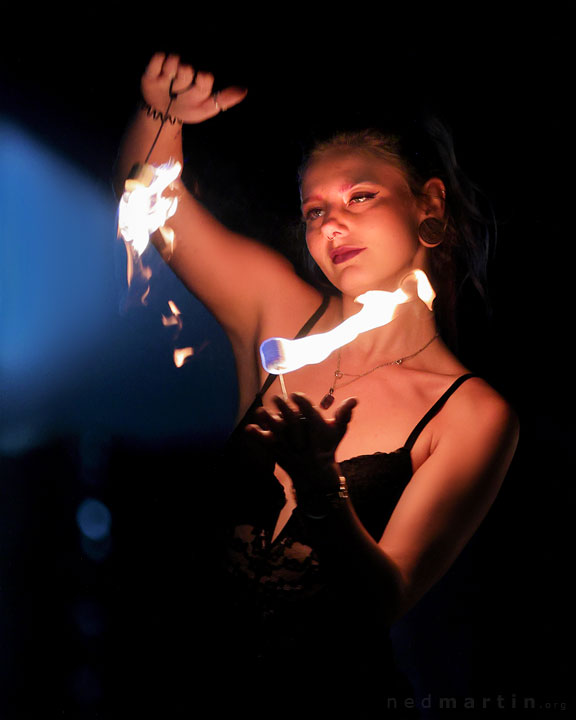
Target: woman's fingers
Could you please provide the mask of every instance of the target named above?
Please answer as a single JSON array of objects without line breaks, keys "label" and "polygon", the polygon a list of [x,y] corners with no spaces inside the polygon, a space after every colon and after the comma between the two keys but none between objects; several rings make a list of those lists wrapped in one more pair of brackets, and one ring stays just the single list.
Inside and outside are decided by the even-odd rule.
[{"label": "woman's fingers", "polygon": [[184,92],[192,86],[194,79],[194,69],[189,65],[179,65],[176,75],[173,79],[172,86],[172,91],[177,94]]},{"label": "woman's fingers", "polygon": [[299,463],[333,456],[346,431],[357,403],[356,398],[349,398],[340,404],[333,417],[328,419],[304,394],[294,392],[288,401],[279,396],[272,398],[278,409],[278,414],[261,406],[255,413],[255,422],[246,428],[249,435],[261,442],[275,448],[277,455],[277,460],[285,469],[297,467]]},{"label": "woman's fingers", "polygon": [[[285,419],[292,421],[303,418],[308,421],[314,428],[321,428],[331,421],[324,416],[308,397],[301,393],[293,393],[291,399],[296,407],[295,411],[282,397],[275,397],[274,400]],[[347,399],[339,406],[334,415],[333,421],[340,425],[346,425],[350,422],[353,410],[357,403],[357,399],[352,397]]]},{"label": "woman's fingers", "polygon": [[274,399],[294,439],[298,441],[298,445],[302,449],[307,448],[316,451],[323,451],[327,449],[334,449],[339,439],[335,436],[333,421],[326,419],[312,402],[303,393],[293,393],[290,398],[293,406],[279,396]]},{"label": "woman's fingers", "polygon": [[196,72],[192,66],[180,62],[180,57],[175,54],[156,53],[151,59],[142,77],[141,89],[145,101],[153,107],[163,109],[170,101],[169,90],[174,94],[171,105],[171,114],[187,123],[198,123],[208,119],[230,108],[242,101],[248,92],[244,88],[230,87],[214,93],[214,76],[208,72]]},{"label": "woman's fingers", "polygon": [[162,75],[170,80],[176,77],[178,70],[180,62],[179,56],[174,54],[170,54],[165,58],[162,68]]},{"label": "woman's fingers", "polygon": [[216,101],[222,111],[224,111],[240,103],[247,95],[247,89],[238,87],[228,87],[215,94]]},{"label": "woman's fingers", "polygon": [[283,418],[288,422],[294,424],[298,422],[300,418],[300,413],[298,408],[294,408],[283,398],[279,396],[275,396],[273,399],[279,410]]},{"label": "woman's fingers", "polygon": [[169,102],[169,91],[172,80],[177,74],[179,62],[178,56],[172,55],[167,57],[162,53],[157,53],[151,59],[141,79],[141,89],[144,100],[156,109],[164,109]]},{"label": "woman's fingers", "polygon": [[245,428],[245,432],[249,435],[258,440],[270,445],[275,443],[276,440],[273,432],[266,430],[262,429],[259,425],[255,424],[248,424]]},{"label": "woman's fingers", "polygon": [[214,81],[214,77],[211,73],[205,72],[198,72],[195,80],[194,87],[196,92],[198,96],[206,98],[210,96],[212,92]]},{"label": "woman's fingers", "polygon": [[157,53],[154,54],[144,72],[144,77],[150,79],[157,79],[161,75],[164,62],[166,57],[164,53]]},{"label": "woman's fingers", "polygon": [[293,393],[291,398],[298,408],[301,414],[310,424],[313,430],[320,430],[326,425],[326,420],[315,405],[303,393]]},{"label": "woman's fingers", "polygon": [[146,67],[142,76],[142,80],[153,80],[158,78],[161,73],[164,60],[165,57],[163,53],[155,53],[152,57]]},{"label": "woman's fingers", "polygon": [[358,402],[356,398],[352,397],[345,400],[337,409],[335,413],[334,418],[337,424],[341,426],[346,427],[349,423],[352,417],[353,409],[357,406]]}]

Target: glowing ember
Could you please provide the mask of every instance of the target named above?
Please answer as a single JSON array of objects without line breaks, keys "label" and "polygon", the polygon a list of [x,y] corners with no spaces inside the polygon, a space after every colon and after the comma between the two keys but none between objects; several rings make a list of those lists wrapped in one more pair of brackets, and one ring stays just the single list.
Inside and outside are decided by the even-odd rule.
[{"label": "glowing ember", "polygon": [[293,340],[281,338],[271,338],[263,342],[260,348],[262,364],[267,372],[280,375],[296,370],[306,365],[319,363],[328,357],[333,351],[354,340],[360,333],[386,325],[393,319],[397,306],[407,302],[417,295],[431,311],[435,294],[424,272],[416,269],[404,278],[400,287],[395,292],[377,291],[369,291],[355,298],[355,302],[362,304],[361,310],[330,331]]},{"label": "glowing ember", "polygon": [[165,226],[166,221],[176,213],[178,201],[176,197],[168,198],[162,196],[162,192],[179,177],[182,167],[178,162],[171,161],[158,167],[151,165],[136,165],[125,184],[125,191],[120,202],[118,220],[119,233],[134,249],[139,257],[148,245],[150,235],[159,230],[168,244],[172,246],[174,238],[173,231]]},{"label": "glowing ember", "polygon": [[174,350],[173,359],[174,357],[174,363],[178,368],[182,367],[187,360],[194,355],[194,350],[191,346],[186,348],[178,348]]}]

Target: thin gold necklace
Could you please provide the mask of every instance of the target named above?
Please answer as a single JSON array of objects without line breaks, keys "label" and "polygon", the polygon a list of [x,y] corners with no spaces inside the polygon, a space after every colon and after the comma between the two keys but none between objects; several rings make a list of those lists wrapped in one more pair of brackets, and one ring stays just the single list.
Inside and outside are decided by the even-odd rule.
[{"label": "thin gold necklace", "polygon": [[[337,368],[334,373],[334,381],[328,392],[321,400],[320,405],[324,410],[330,408],[334,401],[334,393],[336,389],[346,387],[359,379],[368,375],[378,369],[387,366],[396,365],[400,365],[405,361],[413,358],[422,352],[439,337],[438,331],[427,343],[414,353],[395,360],[382,363],[361,374],[353,374],[341,372],[340,368],[341,354],[341,349],[338,350]],[[343,377],[352,377],[353,379],[339,385],[336,383]]]}]

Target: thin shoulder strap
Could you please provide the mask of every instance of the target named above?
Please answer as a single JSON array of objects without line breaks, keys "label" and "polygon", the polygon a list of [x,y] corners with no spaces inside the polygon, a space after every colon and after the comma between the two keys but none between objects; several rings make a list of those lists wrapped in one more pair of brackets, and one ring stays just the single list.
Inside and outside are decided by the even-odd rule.
[{"label": "thin shoulder strap", "polygon": [[458,377],[454,382],[435,403],[415,427],[409,436],[404,446],[406,449],[411,450],[420,434],[429,421],[440,411],[446,402],[457,389],[467,380],[475,376],[472,372]]},{"label": "thin shoulder strap", "polygon": [[[320,305],[310,318],[306,322],[295,336],[296,339],[306,336],[323,315],[327,309],[330,299],[330,295],[325,295]],[[261,399],[274,380],[277,378],[277,374],[269,374],[257,395],[257,399]]]}]

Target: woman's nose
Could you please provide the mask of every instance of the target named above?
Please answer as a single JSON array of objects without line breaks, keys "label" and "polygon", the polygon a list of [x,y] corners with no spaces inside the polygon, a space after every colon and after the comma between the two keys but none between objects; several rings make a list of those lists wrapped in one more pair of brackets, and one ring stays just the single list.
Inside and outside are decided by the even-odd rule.
[{"label": "woman's nose", "polygon": [[331,210],[326,212],[326,214],[323,219],[322,230],[325,235],[328,239],[332,239],[338,235],[345,235],[348,233],[348,229],[343,217],[336,211]]}]

